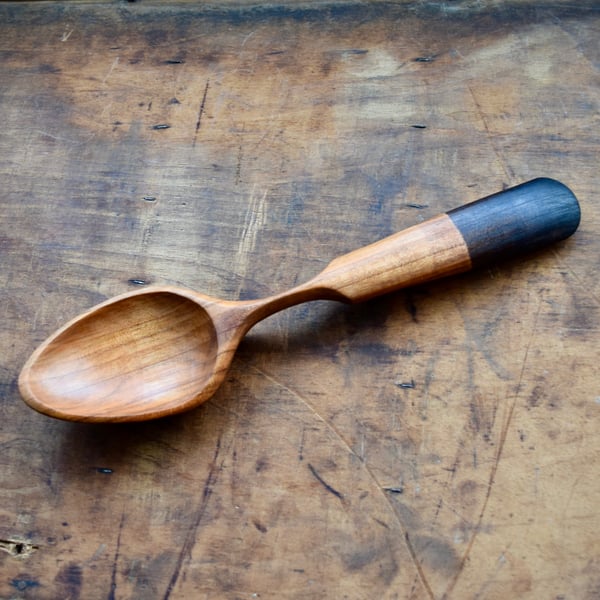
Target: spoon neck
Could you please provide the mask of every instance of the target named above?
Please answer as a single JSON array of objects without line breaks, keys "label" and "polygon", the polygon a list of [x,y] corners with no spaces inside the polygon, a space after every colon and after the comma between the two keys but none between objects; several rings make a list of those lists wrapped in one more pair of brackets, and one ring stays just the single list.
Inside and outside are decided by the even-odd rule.
[{"label": "spoon neck", "polygon": [[348,299],[338,292],[329,288],[319,285],[316,278],[312,280],[281,293],[261,299],[245,301],[236,303],[238,307],[244,309],[244,333],[257,323],[265,318],[290,307],[310,301],[323,300],[332,300],[344,302],[348,302]]}]

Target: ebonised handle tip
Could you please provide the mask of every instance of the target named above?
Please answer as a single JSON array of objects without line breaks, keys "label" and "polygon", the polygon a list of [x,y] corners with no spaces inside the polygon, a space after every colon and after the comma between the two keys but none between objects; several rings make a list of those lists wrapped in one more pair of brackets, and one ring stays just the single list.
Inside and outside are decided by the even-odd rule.
[{"label": "ebonised handle tip", "polygon": [[484,263],[501,256],[512,256],[533,251],[568,237],[575,232],[580,222],[580,206],[573,192],[565,185],[551,178],[538,178],[449,211],[448,215],[465,240],[473,265]]}]

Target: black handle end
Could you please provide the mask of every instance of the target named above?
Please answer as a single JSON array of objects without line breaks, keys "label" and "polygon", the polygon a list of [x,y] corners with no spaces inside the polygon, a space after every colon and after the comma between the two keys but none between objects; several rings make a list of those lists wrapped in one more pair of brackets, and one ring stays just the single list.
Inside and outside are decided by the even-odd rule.
[{"label": "black handle end", "polygon": [[448,214],[466,242],[472,262],[474,266],[490,261],[501,256],[507,257],[536,250],[554,242],[564,239],[574,233],[580,223],[580,207],[575,195],[563,184],[550,178],[538,178],[452,210]]}]

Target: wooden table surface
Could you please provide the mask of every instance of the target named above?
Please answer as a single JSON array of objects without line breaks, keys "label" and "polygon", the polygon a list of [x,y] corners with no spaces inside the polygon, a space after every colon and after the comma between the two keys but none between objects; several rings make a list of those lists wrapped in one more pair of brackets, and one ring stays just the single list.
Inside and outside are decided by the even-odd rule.
[{"label": "wooden table surface", "polygon": [[[592,599],[600,597],[600,381],[598,365],[600,306],[599,96],[600,10],[597,1],[458,2],[290,2],[269,4],[2,2],[0,12],[0,597],[49,599],[472,598]],[[451,208],[536,176],[553,176],[570,186],[582,202],[582,225],[573,238],[536,254],[354,306],[320,301],[289,309],[256,326],[243,344],[222,389],[202,407],[172,418],[129,425],[75,424],[40,416],[21,402],[16,383],[20,368],[35,346],[65,321],[108,297],[150,284],[177,284],[228,299],[266,296],[311,278],[334,257]]]}]

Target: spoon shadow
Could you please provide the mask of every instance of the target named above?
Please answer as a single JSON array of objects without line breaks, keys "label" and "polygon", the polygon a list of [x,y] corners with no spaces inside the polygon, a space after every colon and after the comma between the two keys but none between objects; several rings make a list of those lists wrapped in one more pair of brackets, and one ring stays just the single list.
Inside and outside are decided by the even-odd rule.
[{"label": "spoon shadow", "polygon": [[267,318],[248,333],[239,346],[236,356],[248,363],[255,356],[268,352],[283,352],[286,359],[290,355],[312,353],[328,355],[335,352],[340,342],[361,334],[384,329],[391,320],[404,320],[407,324],[419,322],[419,306],[425,299],[433,310],[442,305],[444,298],[465,285],[460,274],[451,280],[434,282],[394,292],[357,304],[349,304],[327,301],[318,301],[286,309],[293,324],[285,328],[285,335],[281,335],[281,327],[276,326],[277,315]]},{"label": "spoon shadow", "polygon": [[281,335],[281,329],[271,317],[261,323],[243,340],[230,368],[230,373],[213,397],[202,405],[189,411],[147,421],[114,423],[72,422],[57,420],[51,421],[57,439],[61,440],[57,459],[65,476],[80,477],[84,472],[108,475],[127,469],[146,452],[149,443],[157,444],[167,452],[184,450],[190,439],[207,441],[207,437],[213,438],[217,429],[227,426],[228,414],[236,411],[236,382],[253,375],[247,372],[247,365],[264,354],[275,354],[283,360],[292,361],[302,353],[330,354],[335,352],[339,342],[347,336],[369,328],[380,327],[395,313],[406,311],[408,292],[402,291],[358,305],[346,305],[336,302],[318,301],[287,309],[294,312],[288,317],[293,323],[284,341]]}]

